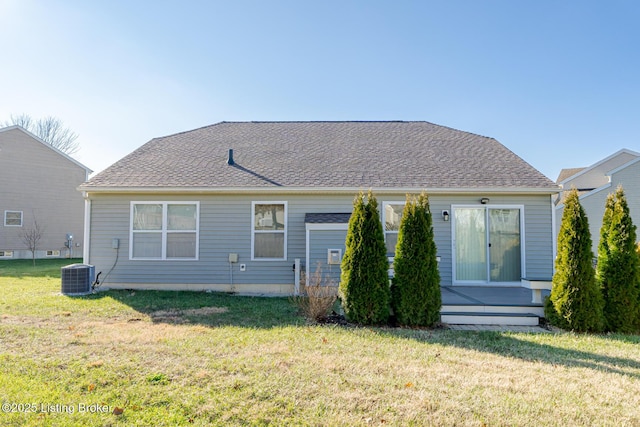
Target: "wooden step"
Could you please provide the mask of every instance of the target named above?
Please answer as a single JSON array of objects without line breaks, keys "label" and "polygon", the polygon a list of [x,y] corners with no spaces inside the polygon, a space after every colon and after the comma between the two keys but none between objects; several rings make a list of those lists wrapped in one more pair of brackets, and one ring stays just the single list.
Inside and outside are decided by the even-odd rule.
[{"label": "wooden step", "polygon": [[520,313],[480,312],[463,312],[441,311],[441,322],[445,324],[464,325],[488,325],[523,326],[539,326],[539,316],[533,313]]},{"label": "wooden step", "polygon": [[540,305],[493,305],[471,304],[443,304],[441,310],[443,312],[454,312],[477,313],[495,313],[518,314],[534,314],[540,317],[544,317],[544,308]]}]

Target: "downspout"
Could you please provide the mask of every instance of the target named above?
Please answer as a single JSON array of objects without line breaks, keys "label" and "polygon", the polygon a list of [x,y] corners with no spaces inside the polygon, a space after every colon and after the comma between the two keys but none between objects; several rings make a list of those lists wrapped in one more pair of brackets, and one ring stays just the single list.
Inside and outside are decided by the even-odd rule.
[{"label": "downspout", "polygon": [[[305,246],[306,244],[305,251],[305,265],[309,266],[310,248],[310,231],[309,224],[305,224],[306,233]],[[296,295],[300,295],[300,276],[298,275],[295,279],[294,290],[294,294]]]},{"label": "downspout", "polygon": [[552,275],[555,274],[555,262],[557,255],[557,247],[556,224],[556,210],[557,212],[556,206],[554,202],[554,196],[553,193],[550,197],[552,228],[552,236],[551,234],[552,240]]},{"label": "downspout", "polygon": [[84,192],[85,207],[84,218],[84,225],[83,248],[83,264],[89,264],[90,259],[90,236],[91,228],[90,224],[91,218],[91,201],[88,197],[88,193]]}]

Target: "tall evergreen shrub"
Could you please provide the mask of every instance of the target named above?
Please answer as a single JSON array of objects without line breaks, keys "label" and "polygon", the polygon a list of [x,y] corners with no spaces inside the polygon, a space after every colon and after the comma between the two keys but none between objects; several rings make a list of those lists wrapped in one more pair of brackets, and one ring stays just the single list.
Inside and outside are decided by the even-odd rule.
[{"label": "tall evergreen shrub", "polygon": [[638,330],[640,318],[640,285],[638,278],[639,262],[636,250],[636,227],[632,221],[624,192],[622,187],[618,187],[614,193],[609,195],[606,202],[600,236],[598,251],[597,278],[604,296],[604,310],[605,326],[608,331],[614,332],[631,333]]},{"label": "tall evergreen shrub", "polygon": [[410,326],[431,326],[440,321],[441,296],[440,285],[440,277],[436,257],[436,248],[428,197],[426,193],[422,193],[417,199],[408,195],[400,224],[394,262],[394,276],[392,290],[392,308],[399,324]]},{"label": "tall evergreen shrub", "polygon": [[551,323],[561,328],[581,332],[601,332],[604,326],[603,309],[604,302],[600,289],[596,282],[594,269],[592,263],[593,255],[591,250],[592,242],[587,219],[585,212],[579,202],[577,190],[572,189],[566,199],[558,241],[558,252],[555,264],[556,271],[552,280],[553,284],[551,294],[545,308],[545,315]]},{"label": "tall evergreen shrub", "polygon": [[349,222],[346,240],[346,247],[341,266],[340,294],[346,317],[351,321],[362,324],[378,324],[386,322],[389,316],[390,298],[390,291],[388,275],[388,263],[383,230],[377,206],[377,201],[370,190],[366,197],[362,192],[357,195],[354,201],[354,208]]}]

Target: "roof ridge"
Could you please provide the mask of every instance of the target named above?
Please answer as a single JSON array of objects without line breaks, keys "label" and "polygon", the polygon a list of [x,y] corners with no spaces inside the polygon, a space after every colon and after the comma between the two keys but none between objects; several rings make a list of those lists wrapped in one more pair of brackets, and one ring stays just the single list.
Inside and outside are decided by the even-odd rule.
[{"label": "roof ridge", "polygon": [[224,120],[222,121],[188,130],[152,138],[148,142],[158,139],[186,134],[213,127],[225,124],[320,124],[325,123],[329,124],[372,123],[380,123],[378,124],[393,123],[420,124],[427,124],[454,131],[477,136],[498,141],[494,137],[483,135],[473,132],[463,130],[452,127],[431,122],[424,120],[288,120],[242,121],[228,121]]}]

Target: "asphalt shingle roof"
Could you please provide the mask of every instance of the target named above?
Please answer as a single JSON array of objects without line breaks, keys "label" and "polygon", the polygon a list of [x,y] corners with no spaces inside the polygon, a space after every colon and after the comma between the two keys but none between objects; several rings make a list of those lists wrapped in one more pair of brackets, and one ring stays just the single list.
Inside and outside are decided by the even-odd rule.
[{"label": "asphalt shingle roof", "polygon": [[[97,175],[81,188],[88,190],[123,188],[266,188],[288,187],[299,188],[494,188],[515,188],[558,189],[552,181],[494,139],[425,122],[222,122],[213,125],[152,140]],[[227,165],[228,150],[233,148],[235,165]]]},{"label": "asphalt shingle roof", "polygon": [[585,167],[582,167],[578,168],[565,168],[561,170],[557,179],[556,182],[559,183],[572,176],[575,175],[585,169]]}]

